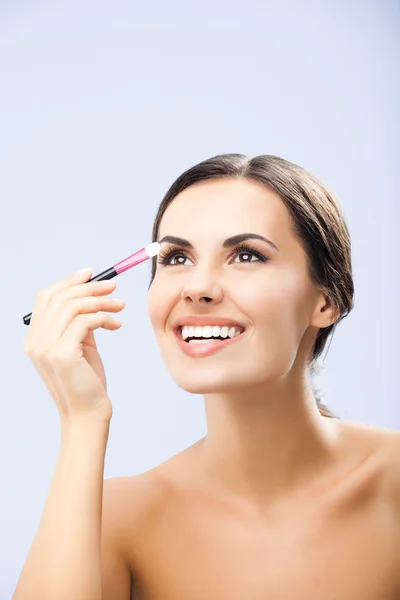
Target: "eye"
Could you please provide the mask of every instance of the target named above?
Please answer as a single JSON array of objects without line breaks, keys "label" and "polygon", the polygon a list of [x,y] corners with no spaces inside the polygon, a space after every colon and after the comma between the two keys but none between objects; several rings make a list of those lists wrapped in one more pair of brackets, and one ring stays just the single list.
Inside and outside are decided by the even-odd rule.
[{"label": "eye", "polygon": [[185,266],[185,260],[189,258],[180,250],[168,250],[159,253],[158,263],[163,265],[170,266],[175,266],[180,265]]},{"label": "eye", "polygon": [[[234,252],[233,256],[240,259],[242,256],[244,260],[234,261],[233,262],[241,263],[242,264],[246,263],[263,262],[267,262],[269,259],[257,250],[256,249],[246,245],[241,245],[236,248]],[[257,260],[252,260],[253,257]]]}]

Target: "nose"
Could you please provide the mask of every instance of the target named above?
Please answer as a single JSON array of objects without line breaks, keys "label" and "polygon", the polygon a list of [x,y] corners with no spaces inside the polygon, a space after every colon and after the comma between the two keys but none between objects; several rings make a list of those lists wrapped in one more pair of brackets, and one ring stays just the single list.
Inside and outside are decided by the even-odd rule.
[{"label": "nose", "polygon": [[197,273],[191,280],[186,282],[182,289],[181,295],[181,299],[188,303],[198,304],[217,303],[221,302],[223,295],[222,287],[217,280],[209,275]]}]

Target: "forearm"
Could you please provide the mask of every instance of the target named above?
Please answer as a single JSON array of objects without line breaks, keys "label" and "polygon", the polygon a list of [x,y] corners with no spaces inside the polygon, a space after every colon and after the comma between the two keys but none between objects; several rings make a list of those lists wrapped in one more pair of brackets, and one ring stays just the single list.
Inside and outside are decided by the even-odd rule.
[{"label": "forearm", "polygon": [[28,600],[40,598],[40,600],[101,600],[101,524],[104,463],[109,431],[109,422],[75,422],[62,425],[60,451],[39,526],[12,600]]}]

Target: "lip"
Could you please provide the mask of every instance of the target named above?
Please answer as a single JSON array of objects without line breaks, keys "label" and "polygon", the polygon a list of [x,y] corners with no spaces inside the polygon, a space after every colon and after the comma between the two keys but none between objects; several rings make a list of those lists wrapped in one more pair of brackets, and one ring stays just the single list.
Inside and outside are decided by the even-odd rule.
[{"label": "lip", "polygon": [[174,329],[174,333],[177,339],[178,345],[183,352],[188,356],[193,357],[204,357],[209,356],[231,345],[238,343],[247,334],[247,330],[245,330],[239,335],[232,338],[227,338],[222,341],[212,341],[211,337],[209,342],[204,342],[200,344],[192,344],[184,341],[181,335],[180,327],[179,326]]}]

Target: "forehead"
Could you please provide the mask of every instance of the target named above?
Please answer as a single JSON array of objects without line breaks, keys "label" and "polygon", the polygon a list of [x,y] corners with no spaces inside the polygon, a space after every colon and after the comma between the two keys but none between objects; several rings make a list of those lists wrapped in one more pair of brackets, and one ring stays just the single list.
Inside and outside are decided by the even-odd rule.
[{"label": "forehead", "polygon": [[166,210],[161,221],[159,231],[159,239],[165,235],[180,235],[194,241],[196,237],[205,234],[210,238],[214,233],[220,237],[226,237],[242,232],[250,232],[264,234],[268,234],[277,238],[286,235],[292,236],[292,226],[289,214],[280,196],[274,191],[266,186],[249,180],[224,178],[225,179],[209,180],[192,185],[176,196]]}]

